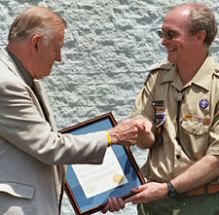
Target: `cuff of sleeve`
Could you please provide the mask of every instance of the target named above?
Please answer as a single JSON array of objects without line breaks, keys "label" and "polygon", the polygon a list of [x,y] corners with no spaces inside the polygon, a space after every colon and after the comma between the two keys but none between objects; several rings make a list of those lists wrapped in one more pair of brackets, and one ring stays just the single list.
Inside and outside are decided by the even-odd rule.
[{"label": "cuff of sleeve", "polygon": [[217,147],[213,147],[215,148],[212,147],[210,148],[208,148],[207,153],[207,154],[212,155],[219,155],[219,148]]}]

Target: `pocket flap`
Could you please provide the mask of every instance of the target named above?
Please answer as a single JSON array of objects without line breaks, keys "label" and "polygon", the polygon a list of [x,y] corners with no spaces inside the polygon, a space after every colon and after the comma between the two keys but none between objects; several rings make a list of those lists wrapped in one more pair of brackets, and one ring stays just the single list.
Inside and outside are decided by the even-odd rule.
[{"label": "pocket flap", "polygon": [[182,128],[183,128],[189,133],[197,135],[202,135],[208,132],[209,130],[209,126],[207,125],[203,125],[203,123],[200,123],[192,121],[183,121],[182,124]]},{"label": "pocket flap", "polygon": [[4,192],[15,197],[28,199],[32,199],[33,197],[34,192],[34,188],[32,186],[15,182],[0,182],[0,192]]}]

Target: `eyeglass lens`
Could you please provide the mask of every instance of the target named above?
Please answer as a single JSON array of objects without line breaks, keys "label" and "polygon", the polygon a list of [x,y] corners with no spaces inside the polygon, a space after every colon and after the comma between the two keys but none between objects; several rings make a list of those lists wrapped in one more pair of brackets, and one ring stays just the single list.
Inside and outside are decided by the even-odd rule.
[{"label": "eyeglass lens", "polygon": [[177,32],[168,30],[169,31],[159,30],[158,29],[157,33],[160,38],[164,39],[171,40],[178,35]]}]

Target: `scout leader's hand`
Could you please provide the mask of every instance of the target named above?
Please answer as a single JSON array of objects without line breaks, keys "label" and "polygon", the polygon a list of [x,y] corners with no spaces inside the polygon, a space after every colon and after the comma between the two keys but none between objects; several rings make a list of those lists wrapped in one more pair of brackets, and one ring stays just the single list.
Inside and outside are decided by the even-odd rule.
[{"label": "scout leader's hand", "polygon": [[136,124],[137,124],[143,129],[139,129],[138,132],[138,134],[137,143],[136,143],[139,147],[144,149],[147,148],[151,148],[155,142],[155,138],[153,133],[152,132],[153,124],[147,119],[143,117],[136,117],[132,119],[134,119]]},{"label": "scout leader's hand", "polygon": [[146,203],[148,203],[157,200],[167,197],[168,190],[167,188],[167,184],[165,183],[150,182],[133,189],[132,191],[134,194],[134,195],[126,199],[125,202],[132,202],[133,204]]},{"label": "scout leader's hand", "polygon": [[136,144],[138,136],[139,131],[143,131],[144,127],[142,123],[136,122],[132,119],[129,119],[122,122],[121,122],[116,126],[108,131],[111,138],[112,144],[120,144],[126,146],[128,146]]},{"label": "scout leader's hand", "polygon": [[116,197],[109,198],[107,202],[102,211],[102,213],[106,213],[108,211],[112,212],[117,211],[118,211],[124,208],[126,203],[130,202],[134,204],[145,203],[151,202],[159,199],[167,197],[167,191],[168,193],[167,184],[165,183],[150,182],[148,183],[133,189],[132,192],[135,194],[130,197],[124,200],[121,198],[114,198]]}]

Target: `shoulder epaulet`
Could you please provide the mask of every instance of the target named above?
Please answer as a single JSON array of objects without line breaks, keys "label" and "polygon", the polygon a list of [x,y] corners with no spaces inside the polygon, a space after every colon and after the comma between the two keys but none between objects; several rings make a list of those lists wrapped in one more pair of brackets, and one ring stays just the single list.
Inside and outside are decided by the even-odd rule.
[{"label": "shoulder epaulet", "polygon": [[149,71],[145,81],[145,83],[147,82],[151,75],[153,73],[161,71],[166,71],[171,69],[174,65],[175,64],[169,63],[165,63],[152,67],[152,69],[149,69]]},{"label": "shoulder epaulet", "polygon": [[158,66],[151,69],[150,72],[157,71],[159,71],[162,70],[160,71],[165,70],[170,70],[173,66],[175,64],[170,63],[167,63],[159,65]]}]

